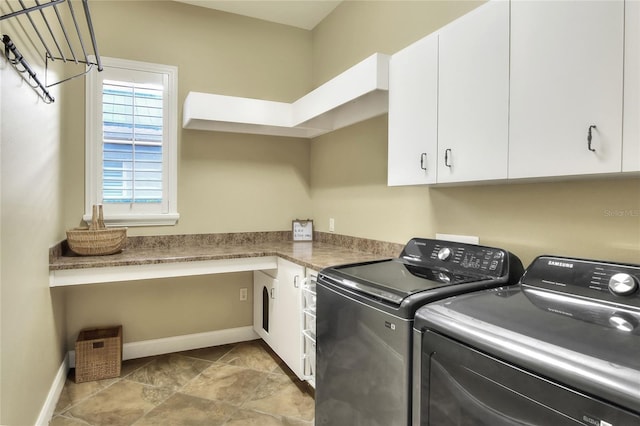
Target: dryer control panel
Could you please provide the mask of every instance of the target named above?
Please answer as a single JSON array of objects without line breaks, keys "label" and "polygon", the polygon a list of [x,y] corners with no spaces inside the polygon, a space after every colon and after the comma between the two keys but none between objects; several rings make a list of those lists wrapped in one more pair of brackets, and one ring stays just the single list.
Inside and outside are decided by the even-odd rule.
[{"label": "dryer control panel", "polygon": [[539,256],[529,267],[521,280],[522,285],[542,288],[585,297],[640,307],[640,265],[610,263],[598,261],[549,256]]}]

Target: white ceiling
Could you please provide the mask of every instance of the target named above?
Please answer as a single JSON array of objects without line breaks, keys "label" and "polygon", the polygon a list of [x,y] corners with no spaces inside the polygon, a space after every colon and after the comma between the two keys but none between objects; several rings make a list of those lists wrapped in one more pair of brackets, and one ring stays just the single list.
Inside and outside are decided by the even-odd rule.
[{"label": "white ceiling", "polygon": [[185,3],[251,17],[277,23],[289,25],[308,30],[311,30],[340,4],[343,0],[224,0],[173,0]]}]

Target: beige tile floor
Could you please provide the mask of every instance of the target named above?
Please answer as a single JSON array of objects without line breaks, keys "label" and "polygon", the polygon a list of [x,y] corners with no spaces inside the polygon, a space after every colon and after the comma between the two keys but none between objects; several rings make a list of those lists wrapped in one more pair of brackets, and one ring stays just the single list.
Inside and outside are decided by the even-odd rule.
[{"label": "beige tile floor", "polygon": [[304,383],[299,381],[262,340],[246,342],[127,361],[123,362],[121,378],[75,384],[72,370],[66,382],[51,422],[51,426],[147,425],[268,426],[313,426],[314,414],[313,390]]}]

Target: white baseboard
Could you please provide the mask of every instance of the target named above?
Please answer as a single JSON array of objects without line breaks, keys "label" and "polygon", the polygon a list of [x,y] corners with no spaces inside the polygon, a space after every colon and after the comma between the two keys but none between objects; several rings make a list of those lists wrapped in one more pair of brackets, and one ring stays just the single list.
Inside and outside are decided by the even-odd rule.
[{"label": "white baseboard", "polygon": [[[254,331],[252,326],[245,326],[208,332],[177,336],[136,342],[126,343],[123,346],[123,360],[133,359],[207,347],[258,339],[259,337]],[[69,351],[69,364],[70,368],[75,367],[75,351]]]},{"label": "white baseboard", "polygon": [[[186,335],[123,344],[123,360],[139,358],[207,347],[259,339],[252,326],[245,326],[236,328]],[[75,351],[69,351],[59,369],[53,382],[47,397],[36,422],[34,426],[45,426],[49,424],[62,391],[70,368],[75,367]]]},{"label": "white baseboard", "polygon": [[37,426],[44,426],[48,425],[54,413],[58,401],[62,391],[70,368],[69,365],[69,354],[67,354],[64,359],[55,377],[44,404],[38,417],[35,424]]}]

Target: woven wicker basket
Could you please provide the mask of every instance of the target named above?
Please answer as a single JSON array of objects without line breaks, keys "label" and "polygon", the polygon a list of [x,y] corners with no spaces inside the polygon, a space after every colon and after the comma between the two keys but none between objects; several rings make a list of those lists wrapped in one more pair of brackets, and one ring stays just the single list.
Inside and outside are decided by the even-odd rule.
[{"label": "woven wicker basket", "polygon": [[115,326],[115,327],[96,329],[86,329],[81,331],[78,336],[75,346],[75,382],[79,383],[110,378],[119,377],[121,373],[122,355],[122,326]]},{"label": "woven wicker basket", "polygon": [[67,231],[67,241],[70,249],[77,254],[82,255],[104,255],[113,254],[121,251],[126,240],[126,234],[127,228],[107,228],[94,230],[86,229],[76,229]]},{"label": "woven wicker basket", "polygon": [[92,220],[89,228],[78,228],[67,231],[67,241],[70,249],[77,254],[82,255],[107,255],[116,253],[121,251],[126,239],[126,232],[127,228],[106,228],[104,222],[102,205],[94,205],[93,208]]}]

